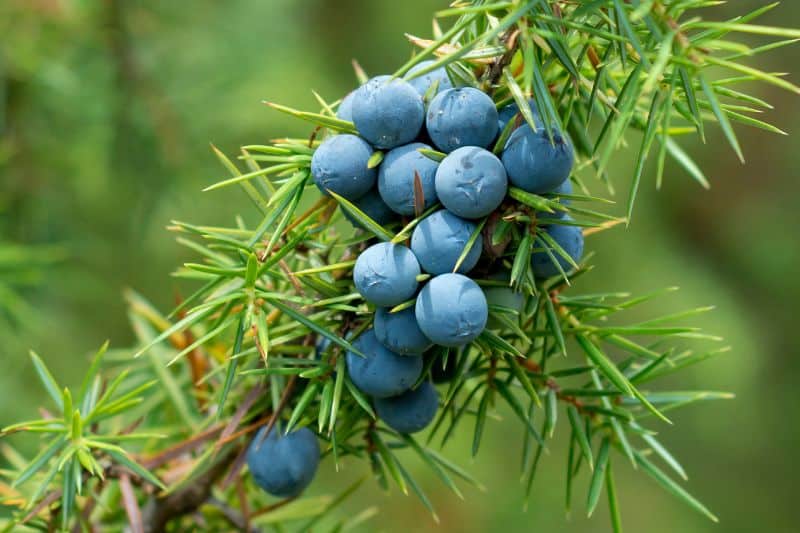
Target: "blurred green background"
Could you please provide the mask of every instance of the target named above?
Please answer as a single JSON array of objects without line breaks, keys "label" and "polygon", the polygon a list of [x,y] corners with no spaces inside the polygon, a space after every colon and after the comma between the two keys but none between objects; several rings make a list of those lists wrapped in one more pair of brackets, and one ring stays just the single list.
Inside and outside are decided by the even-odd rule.
[{"label": "blurred green background", "polygon": [[[108,0],[2,0],[0,8],[0,242],[44,246],[29,261],[42,263],[37,274],[18,279],[30,307],[26,319],[1,329],[0,425],[32,414],[42,397],[25,351],[35,348],[67,383],[81,377],[86,354],[108,337],[118,348],[131,342],[121,291],[131,286],[167,310],[179,285],[167,274],[189,256],[163,228],[172,218],[205,223],[229,223],[236,212],[251,207],[238,189],[203,194],[200,189],[225,175],[208,148],[209,141],[231,154],[238,146],[288,134],[307,135],[309,128],[259,104],[265,98],[296,107],[315,108],[311,87],[331,101],[355,86],[349,59],[357,57],[370,74],[390,71],[411,53],[402,32],[429,36],[431,12],[445,2],[425,0],[409,4],[363,0],[247,0],[175,2]],[[588,241],[598,267],[580,288],[641,292],[679,284],[683,289],[648,310],[655,313],[714,303],[716,311],[697,320],[708,330],[725,337],[732,351],[683,375],[679,387],[736,391],[735,401],[697,406],[675,414],[676,427],[662,428],[661,435],[690,472],[688,487],[721,517],[721,525],[710,524],[618,459],[615,463],[624,524],[628,531],[796,531],[797,416],[800,343],[793,331],[800,292],[797,198],[800,194],[798,138],[739,128],[748,163],[741,167],[717,131],[688,148],[704,166],[714,186],[706,193],[673,166],[659,194],[650,180],[643,187],[631,227],[608,232]],[[370,527],[391,531],[600,531],[608,529],[604,503],[593,521],[583,518],[587,479],[580,477],[571,518],[564,519],[563,438],[545,456],[528,511],[523,513],[518,475],[520,431],[514,421],[493,424],[478,459],[469,459],[467,437],[452,444],[447,454],[473,470],[489,491],[465,490],[467,501],[462,503],[426,473],[421,477],[442,518],[439,530],[415,498],[384,494],[369,482],[351,507],[377,503],[384,509]],[[763,87],[758,92],[777,107],[767,118],[783,129],[800,135],[800,105],[790,94]],[[329,492],[367,471],[366,465],[351,463],[336,477],[330,464],[314,492]],[[798,46],[761,57],[759,66],[766,71],[790,72],[800,61]],[[800,25],[800,3],[787,2],[763,18],[764,24]],[[761,0],[739,0],[708,11],[716,18],[729,17],[765,3]],[[616,157],[617,185],[624,197],[634,151]],[[64,252],[66,260],[47,263]]]}]

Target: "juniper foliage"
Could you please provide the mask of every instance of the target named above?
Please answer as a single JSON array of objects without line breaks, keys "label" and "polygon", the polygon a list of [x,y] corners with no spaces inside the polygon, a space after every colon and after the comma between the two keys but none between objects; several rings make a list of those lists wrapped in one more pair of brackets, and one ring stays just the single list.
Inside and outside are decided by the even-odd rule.
[{"label": "juniper foliage", "polygon": [[[612,465],[626,461],[698,512],[715,521],[715,515],[675,480],[687,474],[657,435],[672,410],[731,395],[713,391],[662,390],[657,382],[725,351],[717,338],[684,324],[705,307],[633,323],[625,323],[625,312],[673,289],[635,297],[612,287],[608,293],[575,293],[572,282],[591,271],[590,256],[549,281],[535,281],[528,265],[532,250],[570,259],[551,238],[536,229],[541,222],[580,225],[587,236],[631,222],[637,194],[645,178],[660,186],[668,168],[681,169],[705,188],[710,181],[681,146],[682,136],[704,136],[711,124],[721,129],[736,157],[743,159],[734,124],[783,133],[757,116],[772,106],[750,91],[756,81],[800,93],[783,75],[757,69],[757,55],[796,42],[800,31],[757,25],[757,19],[777,3],[726,21],[705,20],[704,11],[718,2],[703,0],[460,1],[435,14],[431,39],[408,35],[415,54],[393,74],[403,76],[423,60],[435,59],[414,76],[445,66],[453,84],[481,87],[500,106],[513,101],[523,110],[520,118],[537,127],[525,101],[534,99],[549,135],[553,125],[568,131],[577,147],[576,192],[569,195],[536,195],[512,187],[499,215],[479,221],[478,228],[493,257],[511,271],[511,285],[528,296],[523,310],[490,306],[491,327],[465,349],[440,349],[440,361],[456,362],[455,378],[447,385],[439,415],[425,439],[396,434],[376,420],[372,405],[348,379],[343,362],[350,338],[370,326],[372,313],[354,288],[350,274],[358,252],[375,240],[403,242],[433,207],[398,225],[380,226],[343,197],[320,197],[313,189],[308,165],[321,138],[336,132],[356,132],[352,123],[335,118],[338,101],[314,94],[320,106],[314,111],[300,111],[267,101],[267,106],[311,123],[309,136],[245,145],[233,158],[213,149],[229,176],[206,188],[240,187],[248,202],[230,228],[174,221],[170,228],[199,258],[178,268],[174,276],[195,281],[197,289],[166,315],[135,293],[127,293],[130,321],[139,341],[137,348],[97,351],[78,390],[63,387],[35,353],[30,358],[50,399],[40,418],[2,428],[5,469],[0,472],[0,494],[11,513],[4,530],[110,528],[152,531],[197,527],[253,531],[275,523],[307,530],[325,521],[359,485],[347,487],[337,496],[270,502],[242,472],[243,452],[250,436],[261,426],[312,427],[321,439],[329,463],[364,461],[381,486],[414,492],[435,517],[434,504],[403,463],[414,454],[458,496],[463,484],[481,484],[440,452],[456,431],[472,432],[472,454],[477,454],[496,410],[506,411],[521,428],[523,492],[530,495],[544,450],[559,423],[569,430],[564,476],[567,509],[578,499],[590,515],[605,497],[615,532],[622,529]],[[618,186],[625,201],[623,218],[608,214],[614,202],[589,194],[587,184],[598,179],[611,196]],[[621,152],[635,156],[633,176],[613,182],[607,171],[612,156]],[[40,440],[39,453],[27,458],[8,439],[20,433],[35,434]],[[353,528],[376,513],[372,508],[334,523],[338,531]],[[344,232],[338,221],[344,211],[364,229]],[[588,470],[589,489],[579,496],[575,476]],[[741,44],[741,33],[764,39],[756,46]],[[494,148],[499,151],[515,123],[508,125]],[[322,338],[330,340],[320,357],[312,356]],[[486,288],[505,284],[488,277],[478,282]],[[378,165],[384,154],[376,151],[370,163]],[[444,155],[431,150],[424,153],[436,161]],[[367,77],[356,63],[356,74],[362,83]],[[559,210],[570,218],[546,218]]]}]

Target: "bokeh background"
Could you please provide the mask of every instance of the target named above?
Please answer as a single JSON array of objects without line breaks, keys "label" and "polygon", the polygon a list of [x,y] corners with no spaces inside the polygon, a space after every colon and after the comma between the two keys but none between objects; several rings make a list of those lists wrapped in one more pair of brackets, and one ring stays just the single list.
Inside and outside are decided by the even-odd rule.
[{"label": "bokeh background", "polygon": [[[0,321],[0,425],[31,415],[42,396],[25,352],[36,349],[66,383],[79,380],[87,353],[108,337],[118,348],[132,342],[121,292],[131,286],[167,310],[180,286],[167,274],[189,256],[163,228],[172,219],[206,223],[229,223],[236,212],[251,208],[238,189],[201,194],[200,189],[225,175],[209,150],[209,141],[230,153],[241,145],[288,134],[307,135],[308,126],[267,109],[260,101],[266,98],[296,107],[316,108],[310,88],[333,100],[355,86],[350,61],[354,56],[372,74],[390,71],[411,53],[402,32],[429,36],[431,12],[445,2],[428,0],[405,3],[365,0],[247,0],[175,2],[111,0],[3,0],[0,5],[0,299],[22,319]],[[598,267],[582,284],[586,289],[644,291],[678,284],[683,289],[647,311],[660,312],[713,304],[717,310],[695,321],[725,338],[732,351],[684,374],[679,387],[736,391],[736,401],[695,406],[674,415],[677,426],[660,431],[691,475],[688,487],[722,517],[720,526],[706,521],[618,459],[615,463],[624,524],[629,532],[797,531],[797,466],[800,348],[796,327],[800,285],[799,137],[783,137],[738,127],[748,164],[740,165],[720,135],[712,130],[705,145],[695,142],[687,148],[704,166],[714,186],[707,193],[673,166],[658,194],[651,179],[644,186],[630,228],[608,232],[588,241]],[[565,519],[563,471],[565,454],[562,438],[546,454],[527,512],[523,512],[518,474],[520,429],[509,420],[491,425],[479,458],[469,459],[468,436],[450,446],[448,454],[471,469],[489,490],[485,493],[467,488],[464,503],[423,472],[422,481],[442,517],[439,529],[416,499],[393,492],[387,496],[369,482],[348,509],[377,503],[383,510],[368,528],[390,531],[604,531],[608,523],[603,503],[591,522],[584,517],[586,478],[580,477],[571,516]],[[800,136],[800,100],[776,89],[761,86],[758,93],[777,106],[766,118],[781,128]],[[796,83],[800,48],[793,46],[759,58],[762,70],[787,72]],[[769,24],[800,26],[800,3],[786,2],[762,19]],[[366,471],[366,465],[351,463],[338,478],[328,471],[313,492],[328,492]],[[711,17],[725,18],[762,4],[765,0],[739,0],[710,10]],[[635,152],[631,150],[616,157],[617,186],[624,192]],[[12,283],[28,303],[19,302],[7,290]]]}]

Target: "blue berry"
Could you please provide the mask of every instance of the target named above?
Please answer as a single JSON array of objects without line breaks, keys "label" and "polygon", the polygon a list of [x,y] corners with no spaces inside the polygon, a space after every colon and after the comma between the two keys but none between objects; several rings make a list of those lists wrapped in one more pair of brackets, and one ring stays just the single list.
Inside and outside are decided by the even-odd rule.
[{"label": "blue berry", "polygon": [[373,151],[369,144],[358,136],[347,134],[341,134],[327,138],[314,152],[311,163],[311,172],[317,186],[326,196],[328,189],[351,201],[357,200],[368,192],[375,185],[377,173],[376,169],[370,169],[367,165]]},{"label": "blue berry", "polygon": [[436,276],[425,285],[418,296],[415,307],[415,312],[420,329],[432,342],[445,346],[453,347],[464,345],[475,339],[485,328],[488,317],[488,309],[487,302],[482,290],[474,281],[463,275],[451,273]]},{"label": "blue berry", "polygon": [[438,163],[420,153],[418,149],[430,149],[430,146],[420,143],[414,143],[395,148],[388,152],[381,163],[378,175],[378,190],[385,203],[395,212],[402,215],[413,215],[415,211],[415,198],[414,187],[415,173],[419,175],[421,185],[424,198],[424,208],[431,207],[437,200],[435,185],[435,176]]},{"label": "blue berry", "polygon": [[568,137],[557,130],[553,130],[553,141],[552,145],[545,129],[539,127],[535,133],[526,122],[513,132],[509,138],[502,154],[502,160],[508,174],[509,181],[515,186],[529,192],[540,194],[554,190],[569,178],[574,162],[574,153],[572,144]]},{"label": "blue berry", "polygon": [[489,305],[494,305],[499,306],[521,312],[524,305],[524,295],[520,292],[515,291],[510,287],[490,287],[484,290],[485,296]]},{"label": "blue berry", "polygon": [[439,403],[438,393],[433,385],[426,380],[415,389],[410,390],[399,396],[375,400],[375,407],[377,415],[387,425],[399,433],[406,434],[419,432],[429,425],[435,417]]},{"label": "blue berry", "polygon": [[[487,299],[488,305],[496,305],[520,311],[522,311],[525,303],[525,294],[514,290],[510,286],[510,270],[501,267],[501,269],[492,273],[487,277],[491,280],[504,282],[505,286],[491,286],[484,289],[484,293]],[[530,297],[536,299],[536,295]]]},{"label": "blue berry", "polygon": [[501,204],[506,194],[508,184],[506,172],[500,160],[492,153],[482,148],[474,147],[463,147],[454,151],[441,161],[435,179],[436,192],[440,202],[450,211],[463,218],[474,219],[488,215]]},{"label": "blue berry", "polygon": [[394,353],[382,345],[378,340],[373,329],[369,329],[362,334],[353,342],[353,346],[364,355],[364,357],[349,351],[346,356],[346,363],[348,375],[355,386],[364,393],[375,398],[384,398],[401,394],[412,387],[422,373],[423,363],[421,356],[406,356]]},{"label": "blue berry", "polygon": [[[446,210],[440,210],[423,219],[414,230],[411,241],[411,248],[424,271],[435,275],[452,272],[470,237],[477,227],[475,223],[461,218]],[[458,270],[459,273],[467,273],[476,265],[481,255],[483,239],[480,233]]]},{"label": "blue berry", "polygon": [[411,307],[391,314],[388,308],[377,308],[374,318],[374,329],[376,338],[388,349],[399,354],[420,355],[432,346],[431,341],[423,334],[418,325],[413,307]]},{"label": "blue berry", "polygon": [[512,103],[498,110],[498,131],[501,132],[505,129],[506,126],[509,121],[515,118],[518,112],[518,106]]},{"label": "blue berry", "polygon": [[[499,131],[502,132],[505,128],[509,120],[515,119],[519,111],[519,107],[515,102],[513,102],[501,108],[498,112],[498,121]],[[529,106],[537,124],[537,129],[541,121],[540,116],[534,99],[529,99],[528,102]],[[521,123],[525,123],[524,117]]]},{"label": "blue berry", "polygon": [[[542,229],[577,263],[582,256],[584,247],[584,237],[580,227],[567,225],[555,224]],[[533,253],[531,257],[531,265],[534,275],[538,278],[546,278],[560,274],[559,269],[544,249],[545,242],[537,237],[535,247],[542,249]],[[567,260],[555,250],[551,249],[550,252],[561,267],[564,272],[568,272],[573,268]],[[568,221],[572,219],[567,216],[563,220]]]},{"label": "blue berry", "polygon": [[[488,304],[501,307],[519,312],[523,311],[525,304],[525,295],[507,286],[503,287],[494,286],[483,289]],[[497,319],[495,315],[490,315],[488,322],[489,328],[502,328],[504,323]],[[515,321],[515,316],[502,310],[502,313],[505,317]],[[505,275],[505,281],[507,282],[509,278]],[[533,295],[532,298],[537,298]]]},{"label": "blue berry", "polygon": [[[421,96],[424,96],[434,82],[438,80],[438,86],[436,94],[452,88],[454,88],[444,67],[441,67],[427,73],[409,80],[409,82]],[[409,70],[407,76],[412,75],[434,62],[433,60],[425,60],[416,65]]]},{"label": "blue berry", "polygon": [[[539,223],[546,225],[547,222],[554,219],[563,219],[567,214],[565,211],[556,210],[552,213],[542,212],[538,212]],[[558,187],[550,192],[549,194],[558,195],[564,194],[568,195],[573,193],[573,188],[570,180],[568,179]],[[561,199],[560,204],[567,206],[571,203],[569,199]]]},{"label": "blue berry", "polygon": [[337,109],[336,114],[337,118],[348,121],[353,122],[352,111],[352,105],[355,91],[350,91],[342,100]]},{"label": "blue berry", "polygon": [[284,498],[294,497],[301,493],[313,480],[320,460],[320,450],[316,435],[306,427],[284,434],[278,427],[274,427],[266,437],[262,440],[266,427],[262,427],[249,446],[246,457],[248,465],[257,485],[273,496]]},{"label": "blue berry", "polygon": [[[396,219],[396,215],[382,199],[376,188],[372,189],[363,196],[353,203],[357,207],[379,225],[384,226],[391,223]],[[361,227],[360,223],[343,208],[341,208],[344,216],[353,226]]]},{"label": "blue berry", "polygon": [[449,89],[438,94],[430,103],[427,114],[426,123],[428,133],[436,146],[442,151],[449,152],[461,147],[468,146],[488,147],[497,135],[498,114],[493,101],[489,96],[477,89],[469,87],[454,89]]},{"label": "blue berry", "polygon": [[389,149],[411,142],[417,136],[424,122],[424,108],[422,98],[409,83],[397,78],[393,79],[389,76],[379,76],[371,79],[357,90],[352,103],[352,115],[354,124],[361,135],[376,147],[383,149]]},{"label": "blue berry", "polygon": [[320,360],[325,352],[327,351],[330,346],[332,342],[329,338],[320,335],[317,340],[315,344],[315,349],[313,359]]},{"label": "blue berry", "polygon": [[353,273],[353,277],[356,288],[365,300],[377,306],[390,307],[397,305],[412,297],[416,291],[418,284],[416,277],[421,273],[418,261],[410,249],[404,246],[385,242],[370,246],[357,258]]},{"label": "blue berry", "polygon": [[555,195],[569,195],[573,193],[573,188],[572,184],[570,180],[565,180],[563,183],[548,193]]}]

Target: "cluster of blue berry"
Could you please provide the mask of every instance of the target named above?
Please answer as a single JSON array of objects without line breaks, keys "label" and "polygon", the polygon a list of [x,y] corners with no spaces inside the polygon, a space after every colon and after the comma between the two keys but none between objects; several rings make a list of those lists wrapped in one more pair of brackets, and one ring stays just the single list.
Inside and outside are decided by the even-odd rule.
[{"label": "cluster of blue berry", "polygon": [[[316,149],[311,162],[312,176],[321,193],[342,196],[380,225],[389,225],[401,217],[412,217],[438,203],[444,207],[417,222],[408,246],[385,241],[370,246],[358,256],[353,272],[354,285],[363,298],[376,308],[373,325],[351,342],[355,350],[347,353],[346,366],[350,381],[373,400],[378,418],[399,433],[417,433],[433,421],[440,401],[432,380],[421,378],[427,367],[434,378],[447,378],[446,370],[455,368],[453,354],[481,335],[489,323],[489,299],[502,306],[521,307],[522,295],[505,288],[484,290],[467,275],[479,264],[484,246],[477,221],[502,209],[510,186],[535,194],[571,194],[570,175],[574,161],[573,147],[567,135],[554,128],[532,127],[523,120],[514,102],[498,110],[491,96],[473,87],[454,88],[444,68],[407,80],[385,76],[374,77],[344,98],[337,111],[338,118],[352,122],[360,135],[340,134],[329,137]],[[259,485],[272,494],[283,496],[297,494],[311,481],[319,459],[319,449],[313,433],[305,427],[282,437],[258,435],[250,449],[249,464]],[[562,223],[549,225],[544,218],[538,226],[576,262],[583,253],[583,236],[579,227]],[[535,277],[545,279],[570,268],[566,258],[538,247],[531,254],[530,266]],[[448,365],[435,372],[427,361],[436,345],[451,350]],[[505,132],[500,158],[488,149]],[[369,164],[376,150],[385,151],[378,168]],[[528,102],[536,123],[542,120],[533,102]],[[495,272],[490,276],[508,280],[508,272]],[[552,218],[568,218],[561,211],[547,215]],[[447,154],[440,160],[429,155],[437,151]],[[515,129],[508,135],[509,120]],[[415,298],[414,305],[400,305]]]}]

